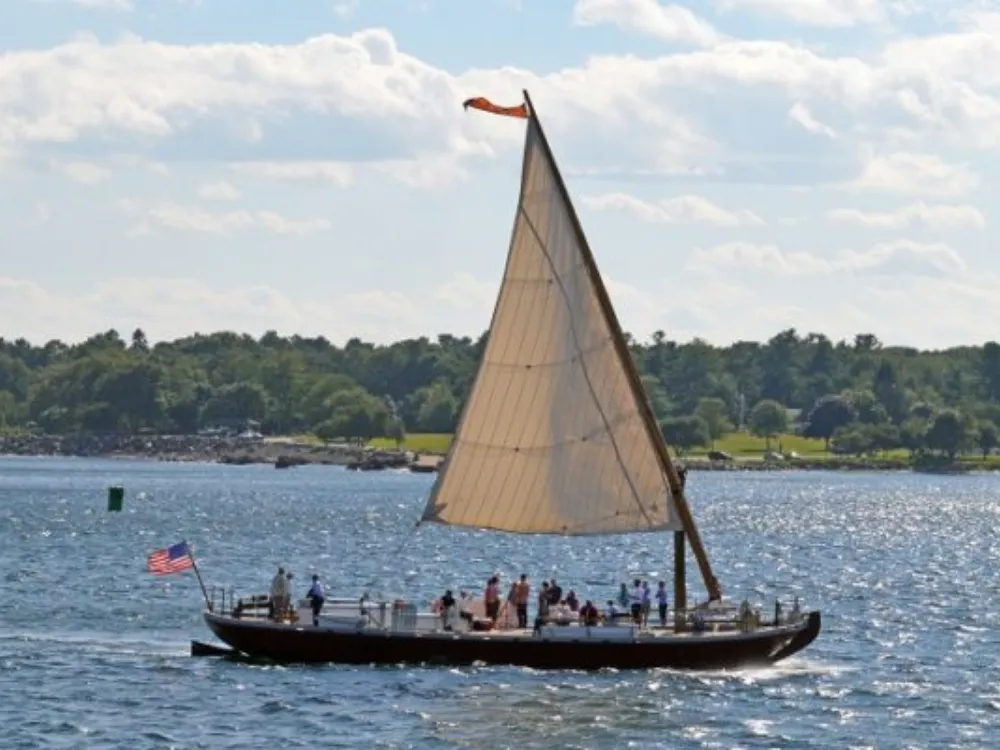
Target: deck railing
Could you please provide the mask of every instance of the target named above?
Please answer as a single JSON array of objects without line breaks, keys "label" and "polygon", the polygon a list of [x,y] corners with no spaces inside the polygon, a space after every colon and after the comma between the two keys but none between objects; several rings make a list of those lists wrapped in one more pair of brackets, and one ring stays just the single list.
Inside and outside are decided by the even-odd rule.
[{"label": "deck railing", "polygon": [[[801,621],[803,616],[796,597],[790,604],[776,599],[772,617],[766,617],[761,609],[751,607],[748,602],[721,608],[690,607],[682,610],[669,609],[665,629],[660,623],[658,611],[654,609],[639,626],[641,630],[701,631],[738,630],[749,631],[764,626],[791,625]],[[323,615],[348,620],[352,618],[359,624],[391,631],[420,629],[418,623],[434,629],[444,627],[443,617],[430,611],[419,611],[413,602],[377,600],[362,598],[330,598],[325,601]],[[238,596],[234,588],[211,587],[209,597],[212,611],[220,615],[256,620],[274,620],[275,616],[269,594]],[[281,613],[280,620],[295,622],[299,621],[299,609],[308,607],[306,600],[300,600],[299,604],[290,606],[288,612]],[[509,622],[506,611],[502,607],[501,618],[492,629],[501,631],[515,629]],[[630,613],[620,611],[612,624],[633,625]],[[551,620],[545,624],[557,625],[564,624]],[[608,621],[605,616],[601,616],[602,625]]]}]

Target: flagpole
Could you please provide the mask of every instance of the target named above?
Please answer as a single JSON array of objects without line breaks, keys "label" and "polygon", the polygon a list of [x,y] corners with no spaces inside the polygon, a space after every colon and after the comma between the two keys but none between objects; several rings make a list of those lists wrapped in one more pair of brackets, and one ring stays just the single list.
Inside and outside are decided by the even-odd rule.
[{"label": "flagpole", "polygon": [[207,608],[210,612],[213,611],[213,606],[210,600],[204,583],[194,557],[192,549],[185,539],[183,540],[187,552],[191,559],[193,571],[194,571],[201,588],[206,604]]}]

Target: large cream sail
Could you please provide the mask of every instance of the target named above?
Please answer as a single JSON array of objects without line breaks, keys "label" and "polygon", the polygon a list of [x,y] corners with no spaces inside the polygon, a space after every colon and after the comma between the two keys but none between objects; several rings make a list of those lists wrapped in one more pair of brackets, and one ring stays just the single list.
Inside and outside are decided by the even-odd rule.
[{"label": "large cream sail", "polygon": [[681,529],[653,439],[647,429],[614,339],[615,332],[601,307],[569,206],[535,117],[530,115],[527,122],[521,193],[506,267],[484,354],[451,448],[424,511],[423,521],[524,533],[589,534]]}]

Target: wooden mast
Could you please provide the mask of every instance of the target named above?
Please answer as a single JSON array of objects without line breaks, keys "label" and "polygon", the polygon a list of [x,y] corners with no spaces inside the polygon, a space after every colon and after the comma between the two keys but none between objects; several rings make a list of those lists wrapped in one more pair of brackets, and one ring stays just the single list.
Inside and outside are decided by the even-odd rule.
[{"label": "wooden mast", "polygon": [[682,534],[686,533],[711,600],[721,599],[721,589],[714,575],[703,544],[685,498],[683,485],[670,457],[665,440],[657,423],[620,325],[566,186],[527,90],[523,90],[523,95],[528,108],[528,113],[538,130],[539,138],[553,171],[557,187],[567,207],[569,217],[585,263],[595,289],[599,304],[611,330],[615,348],[624,365],[627,377],[649,437],[653,440],[661,467],[667,479],[684,532],[676,532],[675,541],[680,542],[680,549],[675,549],[675,608],[684,608],[685,595]]}]

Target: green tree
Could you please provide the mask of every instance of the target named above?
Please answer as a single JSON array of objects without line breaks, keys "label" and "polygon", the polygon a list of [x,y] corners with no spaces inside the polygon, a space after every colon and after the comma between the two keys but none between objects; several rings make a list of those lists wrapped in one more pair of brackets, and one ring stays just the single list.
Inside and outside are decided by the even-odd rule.
[{"label": "green tree", "polygon": [[909,451],[912,457],[924,452],[927,448],[927,435],[930,428],[930,424],[926,419],[922,419],[918,417],[911,417],[900,426],[900,444]]},{"label": "green tree", "polygon": [[349,390],[340,391],[331,396],[327,403],[330,413],[329,419],[323,421],[331,423],[328,427],[337,430],[337,435],[362,444],[374,438],[386,435],[389,430],[390,416],[389,410],[383,399],[378,398],[359,387]]},{"label": "green tree", "polygon": [[978,368],[984,387],[984,396],[991,401],[1000,402],[1000,344],[992,341],[985,343],[979,358]]},{"label": "green tree", "polygon": [[342,437],[347,428],[345,424],[335,419],[328,419],[315,426],[314,430],[314,434],[325,443],[332,442],[338,438]]},{"label": "green tree", "polygon": [[889,420],[898,423],[902,422],[907,414],[907,400],[905,392],[899,383],[896,369],[890,360],[883,359],[878,368],[873,380],[872,392],[883,408]]},{"label": "green tree", "polygon": [[926,441],[929,448],[946,454],[950,460],[954,460],[956,456],[969,442],[969,436],[965,420],[959,412],[949,409],[938,413],[931,424],[926,437]]},{"label": "green tree", "polygon": [[695,411],[695,416],[699,417],[704,423],[713,448],[715,447],[715,442],[724,435],[732,430],[732,425],[728,418],[728,410],[725,402],[721,398],[709,397],[700,399]]},{"label": "green tree", "polygon": [[459,405],[457,400],[446,383],[438,381],[429,386],[419,389],[414,395],[413,399],[416,410],[415,423],[418,432],[439,433],[445,433],[453,431],[458,415]]},{"label": "green tree", "polygon": [[989,454],[1000,445],[1000,438],[997,427],[992,423],[986,422],[979,425],[977,435],[977,444],[982,454],[983,460],[986,460]]},{"label": "green tree", "polygon": [[148,353],[149,349],[148,341],[145,332],[140,328],[136,328],[133,332],[131,338],[131,348],[135,351],[143,353]]},{"label": "green tree", "polygon": [[399,449],[405,440],[406,436],[405,424],[397,417],[389,420],[387,427],[386,436],[395,442],[397,449]]},{"label": "green tree", "polygon": [[829,452],[831,438],[837,430],[850,424],[855,420],[856,414],[850,402],[841,395],[829,394],[818,399],[808,414],[803,434],[807,437],[823,439]]},{"label": "green tree", "polygon": [[672,412],[673,406],[659,378],[651,374],[644,374],[641,379],[644,389],[648,397],[655,416],[659,419],[663,419],[669,416]]},{"label": "green tree", "polygon": [[683,453],[695,447],[706,445],[710,439],[708,428],[704,421],[699,416],[691,416],[664,419],[660,424],[660,428],[668,444],[674,447],[678,453]]},{"label": "green tree", "polygon": [[845,390],[841,395],[850,405],[856,416],[857,421],[864,424],[881,424],[889,420],[889,416],[885,408],[878,399],[873,391],[866,389]]},{"label": "green tree", "polygon": [[834,453],[845,455],[852,455],[858,457],[871,453],[875,450],[874,435],[870,425],[855,424],[845,425],[837,428],[831,437],[831,447]]},{"label": "green tree", "polygon": [[774,400],[766,399],[757,403],[751,411],[749,418],[749,427],[752,434],[765,438],[767,451],[771,449],[771,440],[786,431],[788,427],[788,417],[786,408]]},{"label": "green tree", "polygon": [[203,423],[241,424],[249,420],[261,421],[266,417],[268,396],[263,387],[256,383],[243,381],[221,386],[215,390],[205,404],[202,415]]}]

